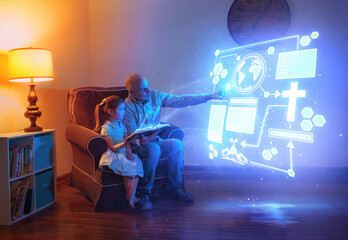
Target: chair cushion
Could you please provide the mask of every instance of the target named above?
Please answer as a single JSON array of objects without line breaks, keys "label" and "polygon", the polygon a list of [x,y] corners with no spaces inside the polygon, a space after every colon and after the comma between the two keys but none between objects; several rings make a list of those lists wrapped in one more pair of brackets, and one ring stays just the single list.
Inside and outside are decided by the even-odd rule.
[{"label": "chair cushion", "polygon": [[83,87],[75,88],[70,91],[68,95],[68,100],[69,118],[72,123],[78,124],[90,129],[94,129],[95,125],[95,121],[94,112],[95,106],[101,102],[105,98],[112,95],[116,95],[124,99],[128,96],[128,92],[125,87],[95,87]]}]

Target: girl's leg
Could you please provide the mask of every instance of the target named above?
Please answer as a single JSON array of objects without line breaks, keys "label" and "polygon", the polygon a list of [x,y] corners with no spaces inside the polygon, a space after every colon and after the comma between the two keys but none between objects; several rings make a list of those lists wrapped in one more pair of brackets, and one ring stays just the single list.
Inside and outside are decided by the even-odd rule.
[{"label": "girl's leg", "polygon": [[131,181],[129,191],[130,189],[130,201],[129,199],[130,205],[133,209],[134,207],[134,203],[138,202],[139,199],[136,198],[135,195],[137,187],[139,181],[139,177],[137,176],[131,179]]},{"label": "girl's leg", "polygon": [[127,176],[123,176],[124,183],[126,191],[126,197],[129,202],[130,198],[131,193],[130,189],[132,178]]},{"label": "girl's leg", "polygon": [[134,177],[136,176],[124,176],[124,180],[125,186],[127,192],[127,196],[126,197],[129,202],[129,206],[133,208],[135,208],[134,204],[135,202],[135,195],[136,185],[134,189]]}]

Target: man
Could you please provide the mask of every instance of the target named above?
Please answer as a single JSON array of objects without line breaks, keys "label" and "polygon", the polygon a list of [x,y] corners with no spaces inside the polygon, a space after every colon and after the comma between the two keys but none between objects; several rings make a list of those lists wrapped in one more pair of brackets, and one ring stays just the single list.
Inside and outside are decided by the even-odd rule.
[{"label": "man", "polygon": [[[148,195],[150,194],[154,184],[155,172],[158,161],[161,156],[168,157],[168,183],[167,188],[171,197],[179,201],[192,202],[194,197],[184,190],[183,181],[183,145],[181,141],[177,139],[161,139],[157,136],[158,132],[148,136],[142,136],[138,146],[133,146],[133,152],[139,156],[143,163],[144,172],[144,176],[140,181],[137,193],[140,198],[139,207],[142,210],[152,210],[152,205]],[[179,108],[204,103],[212,99],[222,99],[224,94],[224,89],[212,94],[196,95],[187,95],[177,96],[150,89],[148,81],[142,76],[138,74],[131,74],[126,79],[125,84],[129,94],[125,101],[126,105],[126,113],[124,119],[129,135],[139,128],[156,125],[160,123],[160,119],[162,107],[172,107]]]}]

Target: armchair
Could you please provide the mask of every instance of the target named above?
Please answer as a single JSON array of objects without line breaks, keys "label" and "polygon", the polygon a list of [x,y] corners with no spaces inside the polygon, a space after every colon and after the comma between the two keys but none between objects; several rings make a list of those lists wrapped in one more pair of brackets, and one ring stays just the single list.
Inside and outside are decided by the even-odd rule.
[{"label": "armchair", "polygon": [[[112,171],[107,169],[102,169],[98,167],[101,155],[107,150],[106,140],[100,134],[92,130],[95,126],[94,109],[96,105],[102,101],[102,99],[111,95],[116,95],[124,99],[127,97],[128,93],[125,87],[94,87],[81,87],[72,89],[68,94],[68,102],[69,122],[66,131],[66,138],[71,145],[73,158],[71,174],[71,185],[84,193],[93,203],[95,211],[110,211],[122,207],[122,203],[126,193],[123,183],[123,178]],[[156,171],[155,183],[153,193],[158,193],[165,190],[167,178],[167,162],[165,158],[159,161]],[[168,128],[159,135],[163,138],[177,138],[182,140],[184,136],[183,132],[180,128],[174,127]]]}]

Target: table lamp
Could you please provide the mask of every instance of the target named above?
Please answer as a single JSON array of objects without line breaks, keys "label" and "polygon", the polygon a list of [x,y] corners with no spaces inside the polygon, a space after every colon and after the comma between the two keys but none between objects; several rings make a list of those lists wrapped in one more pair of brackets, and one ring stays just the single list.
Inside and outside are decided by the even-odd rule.
[{"label": "table lamp", "polygon": [[8,74],[10,82],[29,82],[30,88],[28,97],[29,105],[26,112],[25,111],[24,116],[30,119],[31,125],[23,130],[26,132],[31,132],[42,131],[42,127],[36,125],[36,121],[38,117],[40,117],[42,113],[36,105],[38,99],[35,90],[35,82],[44,81],[48,81],[53,80],[54,75],[53,73],[52,56],[50,50],[39,48],[20,48],[16,49],[13,49],[8,52]]}]

